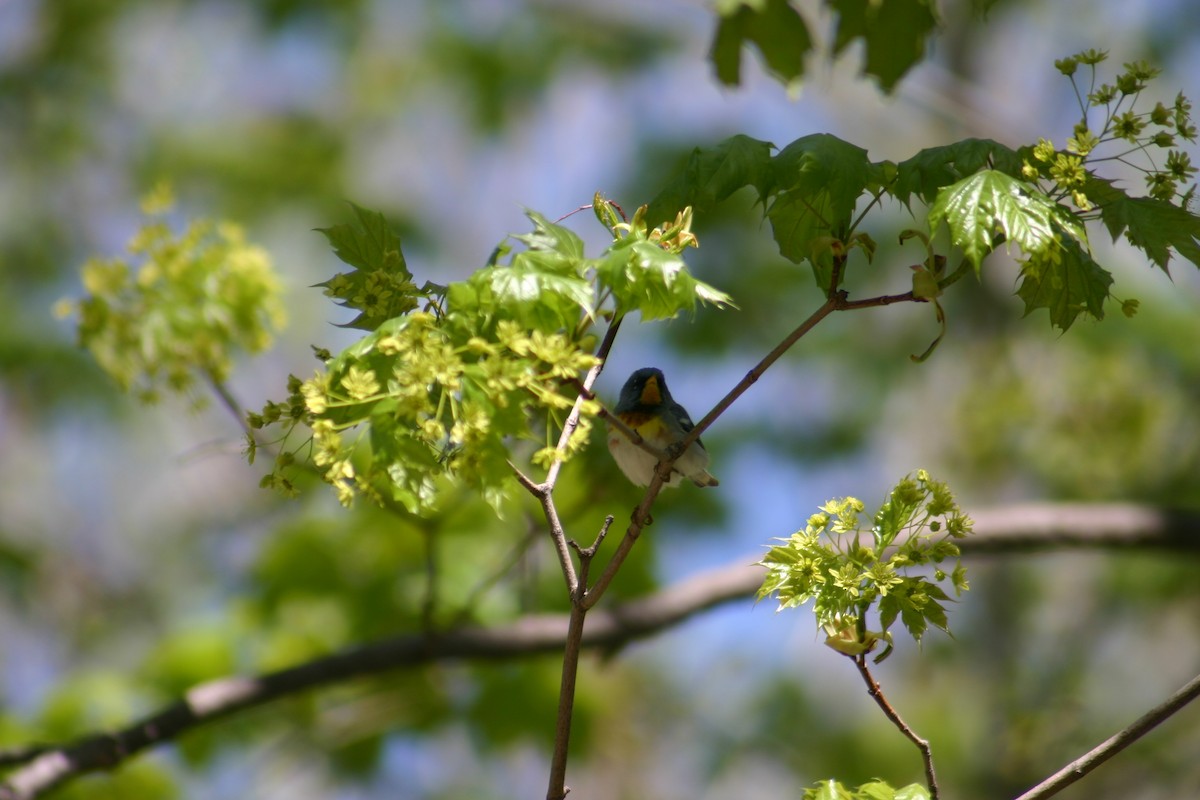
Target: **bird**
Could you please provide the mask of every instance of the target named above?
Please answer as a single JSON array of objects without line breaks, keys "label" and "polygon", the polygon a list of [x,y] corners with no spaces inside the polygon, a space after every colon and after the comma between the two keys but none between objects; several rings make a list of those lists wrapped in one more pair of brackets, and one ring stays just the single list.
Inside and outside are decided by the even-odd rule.
[{"label": "bird", "polygon": [[[695,426],[685,409],[671,397],[662,370],[647,366],[633,372],[623,386],[614,413],[617,418],[655,448],[662,451],[681,441]],[[649,486],[659,461],[656,457],[635,443],[619,427],[609,424],[608,447],[615,461],[629,480],[637,486]],[[707,471],[709,455],[700,440],[696,439],[674,463],[671,476],[663,485],[677,487],[685,476],[698,487],[716,487],[720,481]]]}]

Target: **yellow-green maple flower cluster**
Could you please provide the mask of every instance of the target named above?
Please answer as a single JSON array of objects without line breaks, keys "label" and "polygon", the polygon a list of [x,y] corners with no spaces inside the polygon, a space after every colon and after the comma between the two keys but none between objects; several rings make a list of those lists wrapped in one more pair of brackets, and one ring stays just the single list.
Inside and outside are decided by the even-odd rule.
[{"label": "yellow-green maple flower cluster", "polygon": [[[898,617],[918,642],[929,624],[948,629],[943,602],[950,599],[938,584],[949,579],[957,594],[969,588],[954,540],[969,534],[972,521],[960,510],[947,486],[922,470],[898,483],[876,515],[870,532],[862,530],[858,521],[865,505],[854,497],[830,500],[808,519],[804,528],[770,549],[761,563],[769,571],[757,596],[775,595],[781,610],[813,601],[817,621],[829,634],[829,643],[840,651],[855,654],[869,650],[880,640],[890,641],[889,628]],[[872,632],[866,629],[867,614],[874,608],[881,630]],[[949,574],[941,565],[952,558],[956,563]]]},{"label": "yellow-green maple flower cluster", "polygon": [[225,382],[237,352],[256,353],[268,348],[285,320],[280,285],[266,251],[248,242],[243,229],[231,223],[201,219],[191,222],[181,233],[175,233],[164,218],[172,207],[169,190],[161,187],[142,203],[148,219],[128,243],[123,257],[91,259],[82,267],[83,299],[60,301],[55,310],[62,316],[78,315],[77,338],[124,390],[135,392],[143,401],[155,401],[163,391],[189,392],[198,381]]},{"label": "yellow-green maple flower cluster", "polygon": [[[310,448],[311,462],[347,506],[359,494],[375,501],[395,500],[415,510],[431,502],[437,479],[450,475],[488,493],[511,481],[508,445],[534,428],[550,433],[577,397],[567,383],[596,362],[564,334],[529,331],[510,321],[499,321],[490,337],[472,335],[457,343],[455,326],[431,313],[417,312],[390,321],[308,380],[291,382],[292,395],[286,403],[268,403],[261,414],[250,415],[250,423],[255,429],[290,416],[286,436],[291,437],[300,423],[312,433],[309,442],[286,443],[273,471],[263,482],[289,492],[295,490],[290,476],[297,449]],[[567,458],[586,442],[596,404],[586,403],[580,423],[562,454],[549,445],[535,453],[534,460],[545,464],[556,456]]]},{"label": "yellow-green maple flower cluster", "polygon": [[[1058,152],[1052,142],[1042,139],[1031,151],[1034,160],[1025,159],[1022,172],[1030,180],[1048,178],[1084,212],[1092,211],[1094,204],[1087,194],[1088,160],[1101,145],[1116,142],[1124,150],[1118,154],[1106,156],[1139,169],[1144,173],[1149,196],[1157,200],[1187,205],[1194,195],[1195,187],[1181,190],[1197,173],[1187,153],[1174,149],[1179,139],[1194,143],[1198,131],[1191,117],[1191,102],[1180,92],[1170,107],[1159,101],[1151,111],[1139,111],[1135,108],[1144,90],[1161,71],[1141,61],[1126,63],[1114,82],[1095,87],[1096,67],[1108,58],[1106,51],[1088,50],[1055,62],[1056,67],[1071,80],[1080,104],[1082,117],[1066,144],[1065,152]],[[1080,64],[1090,68],[1092,88],[1086,94],[1081,92],[1075,78]],[[1131,160],[1134,153],[1143,153],[1150,165],[1142,166]],[[1151,151],[1155,149],[1167,151],[1164,164]]]}]

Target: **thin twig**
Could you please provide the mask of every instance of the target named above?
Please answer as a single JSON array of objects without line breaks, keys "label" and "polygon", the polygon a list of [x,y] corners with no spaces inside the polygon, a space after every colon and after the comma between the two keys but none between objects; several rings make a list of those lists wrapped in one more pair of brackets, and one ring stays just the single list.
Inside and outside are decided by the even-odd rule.
[{"label": "thin twig", "polygon": [[[547,473],[545,483],[549,492],[553,491],[563,464],[562,455],[565,451],[571,435],[577,427],[583,404],[588,398],[581,392],[564,424],[557,447],[557,454]],[[589,394],[605,365],[607,358],[623,319],[623,316],[617,316],[610,323],[603,339],[595,354],[598,363],[589,370],[583,381],[583,387]]]},{"label": "thin twig", "polygon": [[549,482],[538,484],[522,472],[516,465],[509,461],[508,463],[518,481],[539,503],[548,522],[549,530],[566,584],[569,597],[574,597],[579,583],[562,524],[553,501],[553,487]]},{"label": "thin twig", "polygon": [[1088,774],[1200,696],[1200,675],[1197,675],[1162,703],[1129,725],[1020,796],[1017,800],[1043,800],[1056,794]]},{"label": "thin twig", "polygon": [[535,497],[539,496],[543,489],[543,485],[536,483],[521,470],[510,460],[508,463],[513,472],[515,477],[520,484]]},{"label": "thin twig", "polygon": [[834,292],[825,302],[774,348],[752,369],[699,421],[683,440],[678,448],[681,452],[702,435],[713,423],[720,416],[784,354],[801,338],[833,311],[838,310],[841,303],[846,302],[842,294]]},{"label": "thin twig", "polygon": [[921,737],[902,719],[883,694],[882,690],[871,674],[867,665],[865,655],[850,656],[868,688],[868,693],[888,718],[921,752],[931,800],[938,800],[939,790],[934,770],[931,749],[927,740]]},{"label": "thin twig", "polygon": [[205,375],[210,387],[221,403],[231,414],[235,418],[242,429],[247,435],[253,438],[256,434],[250,426],[244,409],[225,383],[210,372],[206,372]]},{"label": "thin twig", "polygon": [[555,736],[547,794],[547,800],[562,800],[570,790],[566,785],[566,771],[579,659],[583,641],[584,625],[588,610],[582,601],[587,590],[587,582],[590,565],[610,527],[614,518],[609,514],[592,546],[583,548],[572,542],[579,555],[579,580],[573,592],[572,603],[563,655],[559,703],[556,719]]},{"label": "thin twig", "polygon": [[585,567],[589,566],[596,555],[615,519],[612,515],[607,515],[603,524],[591,546],[583,547],[573,540],[569,540],[569,544],[579,555],[581,560],[580,581],[583,586],[587,586],[587,571]]},{"label": "thin twig", "polygon": [[895,295],[885,295],[859,300],[842,299],[837,304],[836,310],[842,311],[857,310],[865,308],[884,306],[902,302],[926,302],[925,298],[916,298],[910,290],[909,292]]}]

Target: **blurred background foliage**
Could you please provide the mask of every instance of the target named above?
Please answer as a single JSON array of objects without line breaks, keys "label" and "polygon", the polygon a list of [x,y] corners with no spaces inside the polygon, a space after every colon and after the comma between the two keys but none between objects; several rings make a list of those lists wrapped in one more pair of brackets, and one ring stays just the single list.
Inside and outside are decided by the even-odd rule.
[{"label": "blurred background foliage", "polygon": [[[1200,8],[1188,0],[946,3],[930,55],[887,96],[861,77],[858,47],[829,60],[828,18],[816,3],[798,3],[819,39],[802,91],[788,93],[745,52],[740,88],[720,88],[705,57],[715,20],[705,3],[363,0],[10,0],[0,4],[0,661],[0,744],[62,740],[145,713],[206,677],[276,668],[356,642],[466,621],[489,623],[566,607],[560,577],[532,503],[515,504],[501,521],[468,497],[423,520],[361,506],[344,513],[320,486],[290,502],[256,488],[260,471],[241,460],[237,422],[216,405],[198,414],[177,400],[146,408],[117,393],[49,311],[58,297],[79,295],[78,268],[89,256],[115,254],[136,227],[138,196],[165,178],[177,189],[181,214],[232,218],[271,253],[284,282],[291,325],[274,352],[237,367],[230,385],[246,408],[282,395],[287,373],[308,374],[312,344],[338,349],[351,341],[343,316],[310,286],[338,269],[316,228],[348,220],[347,199],[385,212],[401,233],[416,281],[459,279],[481,265],[505,232],[525,230],[523,206],[558,218],[603,192],[631,211],[654,195],[691,150],[737,132],[781,143],[826,130],[892,160],[974,134],[1014,145],[1069,135],[1076,107],[1052,60],[1086,47],[1109,48],[1115,63],[1144,58],[1165,68],[1156,90],[1200,95]],[[1200,281],[1192,264],[1178,263],[1170,282],[1118,243],[1116,295],[1141,299],[1141,314],[1053,333],[1042,314],[1022,320],[1013,271],[996,265],[944,297],[951,332],[927,364],[910,362],[937,333],[931,310],[907,305],[837,316],[818,327],[705,436],[722,489],[664,494],[611,599],[639,595],[705,567],[754,558],[768,538],[790,534],[828,496],[854,494],[872,504],[898,476],[920,465],[952,484],[965,508],[1032,500],[1130,500],[1193,508],[1200,502]],[[956,640],[931,637],[921,654],[903,646],[880,672],[894,702],[932,745],[949,796],[1009,798],[1139,714],[1191,675],[1200,659],[1200,587],[1193,562],[1151,554],[1067,554],[973,561],[970,593],[951,613]],[[881,718],[846,665],[820,645],[810,621],[742,603],[596,662],[581,677],[571,784],[592,797],[770,797],[822,778],[920,780],[917,754]],[[62,793],[64,797],[517,798],[543,791],[559,671],[554,657],[507,665],[445,665],[356,683],[244,714]],[[758,210],[740,195],[695,224],[702,246],[687,256],[697,276],[731,293],[742,309],[623,329],[600,388],[610,398],[631,369],[656,363],[696,418],[821,301],[809,275],[778,257]],[[1062,797],[1175,797],[1200,783],[1200,731],[1192,708]],[[559,506],[571,535],[588,541],[608,512],[621,519],[640,495],[618,476],[599,440],[560,482]],[[882,249],[874,264],[851,275],[851,292],[905,291],[914,254],[891,244],[909,217],[890,207],[867,227]],[[581,215],[575,227],[598,250],[605,233]]]}]

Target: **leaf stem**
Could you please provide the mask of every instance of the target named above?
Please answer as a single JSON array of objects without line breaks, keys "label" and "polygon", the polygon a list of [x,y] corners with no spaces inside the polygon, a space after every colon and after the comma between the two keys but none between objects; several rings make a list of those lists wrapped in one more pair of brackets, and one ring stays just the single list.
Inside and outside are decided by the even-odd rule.
[{"label": "leaf stem", "polygon": [[849,239],[870,210],[880,202],[883,193],[882,189],[873,195],[872,199],[862,210],[851,223],[845,238]]}]

